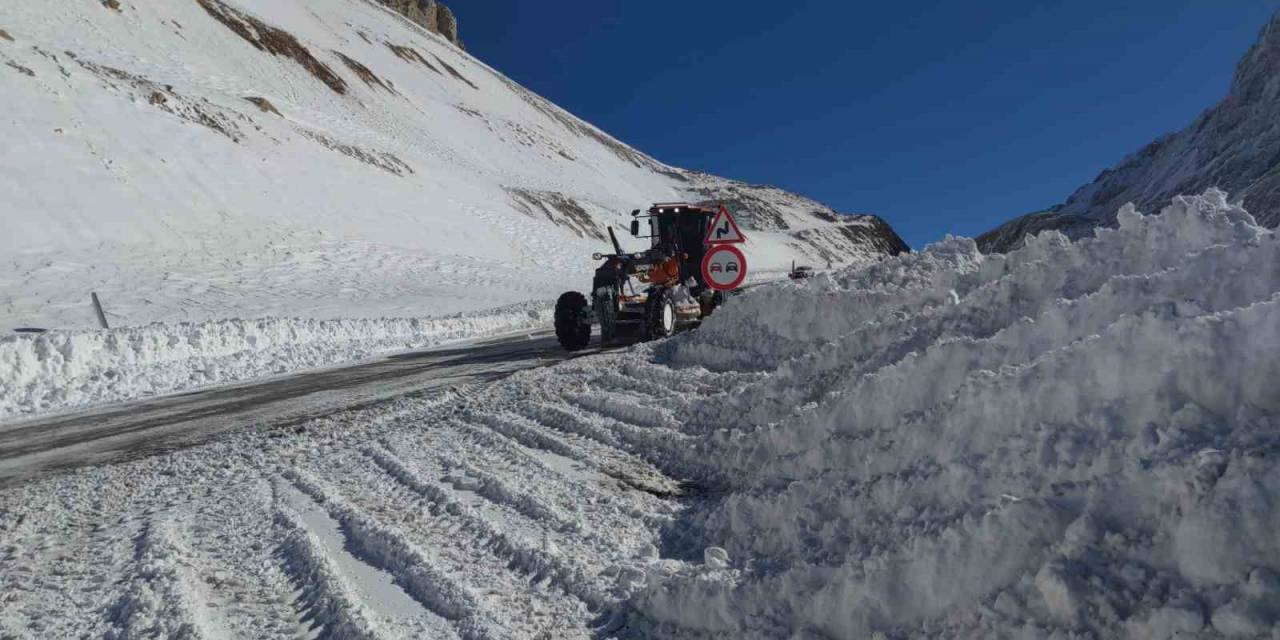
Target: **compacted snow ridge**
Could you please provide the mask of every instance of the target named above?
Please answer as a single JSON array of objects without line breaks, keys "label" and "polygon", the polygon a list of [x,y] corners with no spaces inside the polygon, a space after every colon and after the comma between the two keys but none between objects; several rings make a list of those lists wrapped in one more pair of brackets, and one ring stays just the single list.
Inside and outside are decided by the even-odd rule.
[{"label": "compacted snow ridge", "polygon": [[1280,241],[1219,192],[1177,199],[1158,217],[1122,210],[1118,226],[1073,243],[1052,232],[1005,256],[983,256],[971,239],[951,238],[919,252],[800,281],[764,285],[737,297],[698,330],[666,341],[592,356],[433,396],[408,396],[279,429],[244,430],[200,447],[122,464],[71,471],[0,490],[0,636],[43,637],[841,638],[990,637],[1063,638],[1276,637],[1280,632],[1280,251]]},{"label": "compacted snow ridge", "polygon": [[173,392],[204,386],[236,382],[356,361],[383,353],[435,346],[448,342],[544,327],[551,323],[551,303],[521,303],[493,310],[433,318],[346,320],[312,320],[276,318],[151,325],[100,331],[80,330],[17,335],[0,338],[0,419]]}]

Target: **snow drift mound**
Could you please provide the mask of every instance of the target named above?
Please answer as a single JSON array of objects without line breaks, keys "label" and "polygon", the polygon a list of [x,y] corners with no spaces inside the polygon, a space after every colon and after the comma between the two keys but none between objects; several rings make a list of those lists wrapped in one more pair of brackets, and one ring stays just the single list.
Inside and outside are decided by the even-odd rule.
[{"label": "snow drift mound", "polygon": [[0,419],[21,415],[131,399],[215,384],[234,382],[359,360],[380,353],[433,346],[446,342],[547,325],[552,319],[548,303],[525,303],[486,312],[420,319],[385,319],[317,320],[274,318],[142,326],[103,331],[71,331],[0,338]]},{"label": "snow drift mound", "polygon": [[649,571],[646,587],[632,598],[631,628],[666,637],[869,637],[874,633],[970,637],[1080,631],[1103,637],[1170,637],[1180,633],[1250,635],[1280,632],[1280,242],[1220,191],[1177,199],[1159,216],[1145,217],[1126,206],[1117,226],[1074,244],[1052,231],[1007,256],[983,256],[969,239],[950,238],[925,250],[809,283],[770,286],[739,298],[698,332],[659,347],[658,360],[680,367],[744,373],[737,389],[690,405],[685,431],[704,431],[695,455],[707,483],[723,491],[675,530],[696,532],[707,553],[703,566],[664,560]]}]

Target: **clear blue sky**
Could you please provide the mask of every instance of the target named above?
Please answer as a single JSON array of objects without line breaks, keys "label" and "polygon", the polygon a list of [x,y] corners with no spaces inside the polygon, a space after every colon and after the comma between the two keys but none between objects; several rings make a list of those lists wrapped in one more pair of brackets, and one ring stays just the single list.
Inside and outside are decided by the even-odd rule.
[{"label": "clear blue sky", "polygon": [[600,0],[452,0],[465,42],[475,55],[521,83],[663,162],[797,191],[844,211],[883,215],[915,249],[949,234],[975,235],[1015,216],[1056,204],[1103,169],[1162,134],[1181,128],[1225,96],[1234,67],[1271,14],[1280,9],[1280,0],[966,0],[913,2]]}]

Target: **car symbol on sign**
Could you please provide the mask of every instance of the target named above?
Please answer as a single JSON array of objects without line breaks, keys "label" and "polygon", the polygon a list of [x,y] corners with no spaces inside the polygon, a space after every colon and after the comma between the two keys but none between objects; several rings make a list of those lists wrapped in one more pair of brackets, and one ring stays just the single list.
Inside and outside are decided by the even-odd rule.
[{"label": "car symbol on sign", "polygon": [[727,266],[727,272],[735,273],[739,272],[739,268],[736,263],[732,263]]},{"label": "car symbol on sign", "polygon": [[722,265],[718,264],[712,264],[710,270],[712,273],[721,272],[723,271]]}]

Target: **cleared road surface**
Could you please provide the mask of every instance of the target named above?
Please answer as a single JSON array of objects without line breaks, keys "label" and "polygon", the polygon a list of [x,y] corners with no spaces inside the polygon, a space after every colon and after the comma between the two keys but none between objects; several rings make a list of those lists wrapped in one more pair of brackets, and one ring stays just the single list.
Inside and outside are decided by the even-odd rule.
[{"label": "cleared road surface", "polygon": [[554,363],[569,358],[548,330],[400,354],[345,367],[325,369],[244,384],[214,388],[0,425],[0,488],[55,470],[131,459],[195,445],[227,431],[246,428],[280,428],[339,411],[368,405],[407,394],[438,392],[448,387],[493,381],[518,371]]}]

